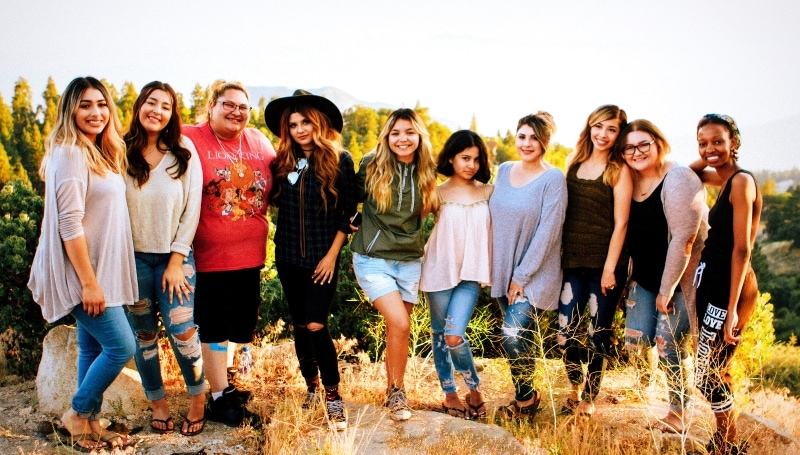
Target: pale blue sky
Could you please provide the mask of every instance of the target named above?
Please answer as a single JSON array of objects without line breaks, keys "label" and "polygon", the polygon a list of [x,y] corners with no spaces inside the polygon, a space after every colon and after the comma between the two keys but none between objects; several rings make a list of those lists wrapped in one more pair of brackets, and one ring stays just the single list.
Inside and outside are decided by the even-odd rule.
[{"label": "pale blue sky", "polygon": [[364,100],[412,107],[419,100],[435,116],[454,126],[468,127],[474,113],[481,133],[488,135],[514,128],[519,117],[541,108],[552,113],[560,130],[554,140],[572,147],[587,115],[600,104],[615,103],[626,109],[630,118],[648,118],[661,127],[674,144],[676,161],[687,162],[696,156],[692,139],[697,119],[708,111],[734,115],[743,132],[742,164],[753,169],[800,167],[800,154],[793,149],[800,127],[777,132],[762,125],[793,118],[800,124],[800,3],[784,1],[500,1],[260,1],[226,2],[142,0],[135,2],[88,0],[54,1],[4,1],[0,6],[0,92],[9,104],[16,79],[26,77],[37,95],[43,91],[47,77],[53,75],[60,91],[73,77],[87,74],[105,78],[119,87],[127,80],[139,87],[154,79],[169,82],[187,96],[197,82],[204,86],[218,78],[238,79],[247,84],[312,89],[332,85]]}]

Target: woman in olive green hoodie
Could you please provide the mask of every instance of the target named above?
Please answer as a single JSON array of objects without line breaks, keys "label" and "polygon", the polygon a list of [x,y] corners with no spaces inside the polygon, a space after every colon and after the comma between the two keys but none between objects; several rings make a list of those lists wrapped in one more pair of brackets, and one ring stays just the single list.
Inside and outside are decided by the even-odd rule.
[{"label": "woman in olive green hoodie", "polygon": [[410,330],[410,314],[418,299],[418,289],[424,245],[422,227],[423,219],[437,208],[436,187],[436,171],[432,156],[429,135],[419,115],[411,109],[398,109],[392,113],[381,131],[376,150],[364,156],[359,167],[357,185],[363,205],[363,223],[351,243],[354,268],[359,284],[386,321],[387,334],[385,359],[388,383],[386,404],[393,420],[407,420],[411,415],[403,384],[408,354],[407,349]]}]

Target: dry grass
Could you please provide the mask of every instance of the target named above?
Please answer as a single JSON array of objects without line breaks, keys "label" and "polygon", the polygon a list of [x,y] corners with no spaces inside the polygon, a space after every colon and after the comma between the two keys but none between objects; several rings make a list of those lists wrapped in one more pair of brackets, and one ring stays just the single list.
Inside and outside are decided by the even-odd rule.
[{"label": "dry grass", "polygon": [[[607,454],[614,455],[665,453],[682,453],[680,439],[667,440],[661,433],[647,430],[645,425],[664,415],[667,408],[664,375],[658,371],[650,381],[643,380],[633,368],[609,372],[604,379],[602,391],[597,400],[598,410],[592,421],[557,415],[570,390],[562,362],[555,360],[537,361],[535,382],[543,394],[541,412],[532,423],[496,422],[499,426],[509,431],[531,454],[574,455]],[[321,404],[312,412],[301,410],[306,388],[291,343],[273,344],[283,327],[280,323],[269,336],[252,347],[254,370],[243,386],[254,392],[255,399],[248,407],[271,418],[271,423],[260,432],[248,428],[237,430],[237,436],[249,452],[264,454],[308,453],[333,455],[363,453],[376,428],[358,424],[364,419],[363,406],[349,407],[351,427],[359,427],[359,431],[329,431]],[[349,353],[358,363],[340,363],[342,396],[348,404],[381,406],[385,398],[386,381],[383,363],[372,363],[365,353],[352,353],[355,342],[341,339],[336,342],[341,355]],[[440,410],[442,397],[432,358],[410,358],[406,375],[406,388],[411,406],[416,410]],[[784,416],[795,415],[800,406],[795,398],[771,391],[760,391],[748,395],[740,394],[742,409],[783,423],[797,439],[800,435],[800,422],[788,421]],[[476,359],[480,373],[482,390],[489,406],[489,421],[493,423],[496,406],[507,404],[514,396],[507,362],[502,359]],[[418,453],[504,453],[479,439],[468,437],[446,437],[427,447],[418,447]],[[692,435],[700,441],[707,440],[713,426],[707,404],[695,393],[691,416]],[[171,354],[164,355],[165,378],[171,387],[183,387],[180,373]],[[388,442],[390,447],[408,447],[416,444],[400,435]],[[461,395],[468,390],[460,383]]]}]

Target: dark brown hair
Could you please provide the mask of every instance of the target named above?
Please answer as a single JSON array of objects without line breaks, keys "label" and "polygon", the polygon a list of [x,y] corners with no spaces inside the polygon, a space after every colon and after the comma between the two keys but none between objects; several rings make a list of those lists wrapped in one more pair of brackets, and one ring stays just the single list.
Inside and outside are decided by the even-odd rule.
[{"label": "dark brown hair", "polygon": [[483,183],[487,183],[491,177],[491,172],[488,161],[488,153],[487,148],[482,138],[475,132],[468,130],[461,130],[452,134],[447,140],[437,158],[437,172],[448,177],[454,175],[454,169],[451,160],[459,153],[474,146],[478,149],[478,163],[480,167],[472,179]]}]

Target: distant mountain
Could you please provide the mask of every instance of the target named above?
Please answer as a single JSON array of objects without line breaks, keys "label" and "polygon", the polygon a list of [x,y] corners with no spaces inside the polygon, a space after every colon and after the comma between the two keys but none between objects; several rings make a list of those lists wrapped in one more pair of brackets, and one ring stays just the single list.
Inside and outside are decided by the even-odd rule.
[{"label": "distant mountain", "polygon": [[[370,102],[358,99],[348,93],[334,87],[322,87],[320,88],[305,88],[303,89],[316,95],[322,96],[330,100],[342,111],[356,105],[363,105],[374,109],[387,108],[391,109],[395,107],[389,104],[380,102]],[[291,96],[296,89],[285,87],[271,87],[258,86],[254,87],[247,87],[253,104],[257,104],[262,97],[269,101],[277,97],[282,97]]]}]

